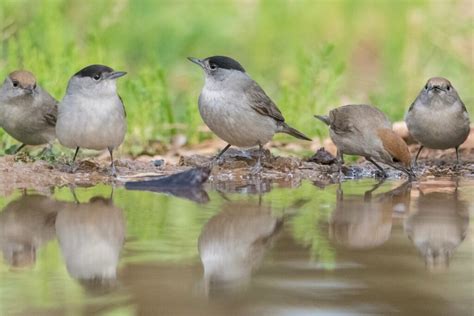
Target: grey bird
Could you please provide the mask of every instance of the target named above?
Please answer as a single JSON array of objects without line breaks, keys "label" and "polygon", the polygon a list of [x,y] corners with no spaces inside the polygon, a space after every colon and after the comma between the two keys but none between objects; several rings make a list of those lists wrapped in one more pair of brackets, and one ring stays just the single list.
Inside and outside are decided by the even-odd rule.
[{"label": "grey bird", "polygon": [[68,273],[74,278],[79,280],[84,286],[107,287],[116,284],[116,275],[120,254],[124,244],[126,227],[122,208],[116,207],[112,199],[95,196],[86,203],[69,202],[64,205],[57,215],[55,223],[56,232],[61,252],[65,261]]},{"label": "grey bird", "polygon": [[425,147],[436,149],[443,149],[455,148],[456,154],[457,164],[459,164],[459,147],[467,138],[470,132],[470,122],[468,113],[466,108],[452,84],[447,79],[440,77],[433,77],[428,80],[426,84],[410,107],[405,119],[409,132],[421,145],[415,157],[415,165],[421,150]]},{"label": "grey bird", "polygon": [[117,94],[116,79],[125,75],[127,72],[115,71],[109,67],[102,65],[90,65],[76,73],[69,81],[66,93],[59,106],[59,110],[56,131],[59,142],[66,147],[76,149],[73,160],[74,162],[80,148],[99,150],[107,149],[110,154],[112,175],[116,174],[113,156],[113,150],[120,146],[124,139],[127,127],[126,118],[126,113],[121,97]]},{"label": "grey bird", "polygon": [[57,102],[48,92],[44,90],[37,84],[35,76],[31,72],[23,70],[17,70],[8,75],[0,89],[0,126],[11,136],[23,144],[17,148],[15,153],[19,152],[25,145],[38,145],[49,144],[56,139],[55,128],[57,113]]},{"label": "grey bird", "polygon": [[373,106],[361,104],[363,105],[347,105],[331,110],[328,116],[322,116],[316,115],[315,117],[322,121],[330,127],[330,137],[337,147],[338,151],[337,154],[339,163],[344,164],[343,154],[356,155],[361,156],[376,166],[382,173],[384,177],[388,177],[385,171],[376,161],[384,163],[407,174],[410,179],[416,177],[411,168],[411,157],[407,146],[401,137],[392,131],[390,122],[382,112]]},{"label": "grey bird", "polygon": [[216,159],[220,158],[230,146],[247,147],[259,146],[259,156],[256,166],[251,170],[257,174],[261,169],[260,161],[262,153],[262,146],[270,141],[275,133],[285,133],[300,139],[311,141],[311,139],[295,129],[287,125],[281,112],[260,86],[248,75],[240,63],[229,57],[223,56],[214,56],[203,59],[189,57],[188,59],[203,68],[205,75],[205,83],[199,98],[199,111],[206,125],[220,138],[229,144],[217,155]]},{"label": "grey bird", "polygon": [[34,194],[32,195],[23,195],[7,204],[0,212],[0,249],[3,254],[4,261],[13,267],[30,267],[35,265],[37,251],[55,237],[55,232],[54,225],[57,213],[65,204],[42,195]]},{"label": "grey bird", "polygon": [[[426,267],[430,272],[446,271],[449,266],[449,262],[455,251],[465,239],[469,231],[469,204],[464,200],[459,197],[457,189],[454,193],[450,192],[441,192],[439,188],[432,192],[424,193],[420,188],[420,193],[416,205],[416,211],[410,212],[404,223],[404,230],[408,237],[424,258]],[[445,186],[442,190],[446,190]]]},{"label": "grey bird", "polygon": [[265,254],[271,246],[273,241],[283,226],[283,219],[273,216],[271,207],[253,203],[241,202],[235,203],[224,205],[223,211],[214,216],[204,225],[198,240],[198,250],[204,270],[205,285],[207,294],[224,289],[239,288],[249,283],[253,272],[259,269],[263,261]]}]

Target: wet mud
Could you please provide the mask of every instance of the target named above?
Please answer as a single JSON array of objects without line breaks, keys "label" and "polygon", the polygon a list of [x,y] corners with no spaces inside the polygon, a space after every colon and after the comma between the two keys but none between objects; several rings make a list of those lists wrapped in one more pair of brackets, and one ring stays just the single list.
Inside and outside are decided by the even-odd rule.
[{"label": "wet mud", "polygon": [[[170,175],[193,168],[208,167],[213,162],[212,155],[191,154],[180,157],[178,162],[174,163],[151,157],[137,160],[129,159],[120,159],[116,160],[118,176],[114,178],[110,175],[109,162],[106,158],[85,159],[78,162],[73,173],[71,166],[64,161],[50,162],[41,160],[29,161],[22,161],[14,156],[8,156],[0,157],[0,194],[7,194],[18,188],[34,189],[40,192],[52,186],[90,186],[102,183],[121,185],[130,181],[136,181]],[[368,177],[379,177],[378,171],[370,164],[362,159],[358,162],[344,166],[340,172],[336,162],[332,155],[324,150],[318,150],[314,155],[301,158],[288,156],[279,156],[271,154],[269,150],[265,150],[262,161],[263,169],[259,175],[253,175],[249,169],[256,163],[257,155],[257,150],[242,151],[231,148],[220,160],[215,162],[208,180],[209,184],[217,189],[224,188],[228,191],[239,191],[241,187],[247,190],[253,186],[256,192],[264,192],[266,187],[272,182],[280,183],[285,186],[298,186],[301,181],[305,179],[322,186],[344,179],[348,179]],[[454,152],[449,151],[441,152],[424,150],[418,165],[415,169],[418,178],[451,176],[474,177],[474,152],[469,149],[461,151],[462,163],[456,167]],[[389,178],[402,178],[406,176],[400,172],[387,167]],[[417,145],[411,145],[412,152],[416,152]]]}]

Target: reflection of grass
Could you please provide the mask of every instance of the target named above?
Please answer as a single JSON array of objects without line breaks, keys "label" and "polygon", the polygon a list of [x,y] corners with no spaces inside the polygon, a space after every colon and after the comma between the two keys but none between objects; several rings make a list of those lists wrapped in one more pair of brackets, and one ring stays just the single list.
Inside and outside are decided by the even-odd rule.
[{"label": "reflection of grass", "polygon": [[[467,9],[463,7],[463,1],[429,2],[360,1],[346,0],[321,2],[309,0],[291,1],[225,1],[204,3],[197,1],[114,1],[46,0],[37,6],[26,0],[8,0],[0,2],[0,78],[15,68],[27,68],[34,72],[42,85],[58,98],[63,96],[68,77],[86,64],[103,63],[129,71],[129,75],[119,81],[119,90],[127,106],[129,129],[124,150],[139,155],[149,140],[167,142],[174,133],[185,134],[193,144],[211,135],[198,128],[202,123],[197,110],[197,97],[203,81],[201,71],[184,58],[190,55],[201,57],[213,54],[231,55],[240,60],[249,72],[278,104],[290,123],[307,134],[315,137],[327,134],[326,128],[312,119],[312,114],[326,112],[329,108],[348,102],[370,102],[378,105],[393,119],[401,119],[404,112],[429,75],[444,75],[452,79],[472,113],[474,103],[470,88],[472,68],[472,34]],[[0,131],[0,151],[15,142]]]},{"label": "reflection of grass", "polygon": [[[215,191],[209,192],[211,202],[202,206],[186,200],[148,192],[128,191],[118,187],[114,193],[114,203],[123,210],[127,229],[127,241],[121,255],[120,264],[125,266],[131,262],[178,262],[183,263],[196,262],[198,258],[197,241],[203,227],[210,218],[222,210],[224,204],[230,203]],[[276,188],[261,197],[263,205],[270,206],[275,216],[284,217],[288,221],[286,226],[297,243],[307,248],[311,259],[320,263],[328,269],[334,267],[336,253],[327,240],[327,221],[335,206],[337,185],[333,185],[321,190],[315,187],[310,182],[306,182],[296,189]],[[28,305],[53,308],[59,304],[70,304],[78,306],[91,299],[85,296],[82,288],[68,275],[57,240],[53,240],[38,250],[38,263],[32,272],[12,274],[7,264],[0,259],[0,297],[23,298],[28,301]],[[109,186],[102,185],[92,188],[76,188],[76,194],[79,201],[85,203],[95,196],[109,197],[112,191]],[[343,189],[345,194],[361,194],[372,187],[374,180],[344,182]],[[243,201],[258,204],[258,195],[226,194],[230,201]],[[54,197],[61,201],[73,202],[73,196],[68,187],[55,190]],[[6,310],[22,308],[22,302],[9,300],[12,304],[0,304],[0,315]],[[4,208],[8,203],[19,196],[19,191],[6,198],[0,198],[0,208]],[[392,184],[388,183],[379,188],[378,192],[388,191]]]}]

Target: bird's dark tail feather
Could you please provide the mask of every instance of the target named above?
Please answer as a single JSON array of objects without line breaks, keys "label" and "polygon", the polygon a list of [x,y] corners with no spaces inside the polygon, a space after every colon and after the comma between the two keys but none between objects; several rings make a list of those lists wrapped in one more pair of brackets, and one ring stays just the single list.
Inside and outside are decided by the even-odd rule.
[{"label": "bird's dark tail feather", "polygon": [[283,123],[282,127],[281,132],[284,133],[288,134],[299,139],[310,141],[312,141],[313,140],[302,133],[295,129],[289,126],[285,123]]},{"label": "bird's dark tail feather", "polygon": [[314,117],[320,120],[325,123],[325,124],[329,126],[330,124],[329,116],[325,115],[314,115]]}]

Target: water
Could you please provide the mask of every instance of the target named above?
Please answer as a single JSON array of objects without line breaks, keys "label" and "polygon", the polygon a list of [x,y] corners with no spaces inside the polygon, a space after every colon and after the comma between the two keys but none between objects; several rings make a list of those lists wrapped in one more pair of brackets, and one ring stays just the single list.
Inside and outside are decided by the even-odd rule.
[{"label": "water", "polygon": [[469,217],[474,215],[474,180],[431,179],[409,185],[391,181],[378,185],[375,180],[351,181],[319,189],[308,181],[294,189],[283,183],[207,188],[206,204],[150,192],[129,191],[102,186],[75,190],[77,204],[69,188],[58,188],[40,193],[19,191],[0,199],[0,315],[354,315],[373,314],[430,315],[473,315],[473,240]]}]

